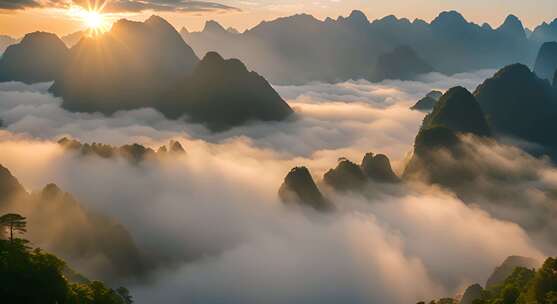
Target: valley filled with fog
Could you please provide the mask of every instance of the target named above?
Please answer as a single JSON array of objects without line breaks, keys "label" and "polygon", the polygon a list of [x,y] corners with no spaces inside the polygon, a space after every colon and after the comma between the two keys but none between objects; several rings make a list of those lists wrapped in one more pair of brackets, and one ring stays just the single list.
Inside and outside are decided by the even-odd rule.
[{"label": "valley filled with fog", "polygon": [[[47,93],[51,83],[26,84],[10,82],[0,84],[0,119],[4,128],[0,131],[0,160],[28,191],[37,191],[51,182],[72,194],[84,208],[110,217],[129,231],[143,264],[141,275],[111,277],[100,265],[111,264],[101,255],[83,255],[76,259],[53,250],[84,275],[127,286],[138,303],[409,303],[461,293],[469,284],[485,281],[495,267],[511,254],[542,259],[555,253],[557,244],[551,236],[555,226],[529,230],[527,216],[538,217],[537,210],[512,222],[514,211],[501,206],[463,202],[460,196],[444,188],[415,181],[372,188],[366,194],[337,191],[322,182],[322,175],[344,158],[359,163],[367,152],[386,154],[399,177],[411,158],[414,141],[426,114],[409,108],[432,90],[445,91],[459,84],[472,91],[496,71],[481,70],[447,76],[436,73],[422,75],[414,81],[386,80],[376,84],[361,80],[333,84],[314,82],[297,86],[273,86],[295,112],[286,122],[253,122],[214,134],[202,125],[180,120],[169,120],[156,110],[148,108],[117,112],[111,116],[95,113],[74,113],[63,108],[61,99]],[[509,170],[517,176],[535,174],[535,181],[518,179],[498,186],[521,189],[514,203],[535,202],[542,195],[532,183],[536,183],[551,193],[557,189],[557,172],[547,160],[534,158],[516,148],[502,144],[485,145],[471,137],[470,142],[484,168]],[[123,158],[102,158],[65,150],[57,141],[65,137],[83,142],[117,145],[138,143],[156,149],[172,140],[178,141],[186,150],[182,153],[133,163]],[[307,166],[322,192],[337,205],[334,212],[324,213],[308,208],[283,205],[277,193],[286,174],[295,166]],[[54,247],[43,238],[32,245],[48,249]],[[481,201],[481,191],[475,199]]]}]

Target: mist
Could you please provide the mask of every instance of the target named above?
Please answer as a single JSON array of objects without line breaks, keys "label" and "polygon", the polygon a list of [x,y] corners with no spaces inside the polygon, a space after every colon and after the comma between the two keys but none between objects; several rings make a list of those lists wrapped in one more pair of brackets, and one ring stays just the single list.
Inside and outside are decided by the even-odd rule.
[{"label": "mist", "polygon": [[[276,192],[291,167],[305,164],[317,180],[343,156],[359,162],[367,151],[389,155],[396,172],[401,173],[412,149],[414,139],[425,113],[408,110],[410,106],[433,89],[445,90],[457,84],[472,89],[494,71],[451,75],[429,74],[416,81],[386,81],[374,84],[363,81],[352,81],[335,84],[314,83],[302,86],[275,86],[297,113],[291,122],[255,123],[212,134],[204,126],[188,123],[186,118],[173,122],[151,108],[120,112],[110,116],[66,112],[60,106],[61,100],[47,94],[48,83],[29,86],[16,83],[0,84],[0,118],[5,129],[0,132],[0,164],[8,168],[28,190],[38,190],[51,181],[74,195],[84,207],[109,216],[127,228],[143,255],[156,262],[145,280],[130,279],[121,281],[132,290],[136,303],[178,303],[199,301],[205,303],[291,303],[410,303],[459,293],[470,283],[485,281],[491,270],[510,255],[522,255],[542,259],[555,248],[547,238],[534,235],[509,218],[476,204],[465,204],[454,192],[422,184],[393,186],[390,192],[379,192],[372,198],[353,193],[337,193],[326,187],[321,188],[339,207],[337,212],[328,214],[282,205]],[[155,148],[173,139],[183,144],[187,154],[147,160],[135,165],[121,158],[105,159],[64,150],[56,141],[65,135],[83,141],[120,145],[137,142]],[[554,185],[557,174],[548,163],[525,158],[535,165],[546,185]],[[509,153],[498,159],[486,159],[485,163],[501,162],[517,155]],[[501,151],[514,151],[510,147],[500,146]]]}]

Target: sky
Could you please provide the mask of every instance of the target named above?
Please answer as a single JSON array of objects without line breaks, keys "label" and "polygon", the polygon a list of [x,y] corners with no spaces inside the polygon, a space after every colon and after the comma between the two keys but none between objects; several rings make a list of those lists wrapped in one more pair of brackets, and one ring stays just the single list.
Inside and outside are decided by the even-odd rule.
[{"label": "sky", "polygon": [[[468,20],[478,23],[487,22],[497,27],[509,13],[517,15],[527,27],[533,28],[544,21],[551,21],[557,17],[557,0],[534,0],[530,1],[514,0],[343,0],[215,0],[215,2],[182,0],[110,0],[104,11],[109,22],[122,18],[142,20],[153,14],[161,15],[179,29],[184,26],[191,31],[201,30],[206,20],[216,20],[226,27],[233,27],[241,31],[254,26],[263,21],[299,13],[309,13],[321,19],[348,15],[354,9],[362,10],[371,19],[380,18],[390,14],[411,19],[419,18],[429,21],[436,17],[443,10],[459,10]],[[65,35],[85,28],[81,19],[69,13],[71,6],[87,6],[87,2],[101,2],[105,0],[0,0],[0,33],[16,37],[20,37],[29,32],[39,30],[53,32],[59,35]]]}]

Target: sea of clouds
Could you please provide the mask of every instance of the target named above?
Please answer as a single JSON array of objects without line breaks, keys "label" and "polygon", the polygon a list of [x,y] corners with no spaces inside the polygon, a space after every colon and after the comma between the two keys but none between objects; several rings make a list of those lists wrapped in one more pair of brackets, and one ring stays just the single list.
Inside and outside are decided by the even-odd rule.
[{"label": "sea of clouds", "polygon": [[[297,112],[289,122],[255,123],[213,135],[201,125],[169,120],[150,108],[117,113],[109,118],[100,114],[71,113],[61,108],[61,100],[48,94],[48,84],[26,85],[15,83],[0,84],[0,117],[5,128],[0,131],[0,164],[8,168],[29,191],[36,190],[52,182],[71,193],[87,208],[113,217],[128,229],[142,252],[153,260],[161,261],[146,278],[121,282],[131,289],[137,303],[410,303],[455,294],[471,283],[484,282],[491,271],[509,255],[522,255],[540,259],[551,254],[552,246],[532,237],[518,224],[500,218],[474,205],[466,205],[453,194],[437,188],[396,186],[393,191],[370,198],[351,194],[328,193],[340,207],[337,212],[328,214],[286,207],[278,200],[277,191],[284,177],[293,166],[306,165],[317,180],[343,156],[358,163],[366,152],[383,153],[390,157],[396,172],[400,173],[411,152],[414,138],[425,114],[407,109],[432,89],[445,90],[458,84],[472,90],[494,71],[481,71],[450,76],[430,74],[417,81],[387,81],[377,84],[359,81],[330,84],[317,83],[300,86],[276,86],[279,92]],[[117,145],[137,142],[155,148],[171,139],[180,140],[188,154],[156,161],[148,160],[136,165],[121,159],[86,158],[63,151],[56,141],[65,135],[86,142],[100,142]],[[555,180],[555,171],[539,162],[549,183]]]}]

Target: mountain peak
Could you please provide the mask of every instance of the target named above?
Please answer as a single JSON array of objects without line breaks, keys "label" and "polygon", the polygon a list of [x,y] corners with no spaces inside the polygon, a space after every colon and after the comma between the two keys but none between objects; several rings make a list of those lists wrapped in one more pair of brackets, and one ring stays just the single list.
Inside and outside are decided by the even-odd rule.
[{"label": "mountain peak", "polygon": [[30,41],[42,39],[40,40],[52,40],[56,41],[60,40],[58,36],[55,34],[47,32],[41,31],[36,31],[29,33],[25,34],[25,35],[21,41],[21,43],[29,43]]},{"label": "mountain peak", "polygon": [[386,183],[395,183],[399,181],[399,179],[392,169],[389,158],[383,154],[379,154],[375,155],[372,153],[367,153],[364,157],[361,164],[362,171],[371,179],[377,182]]},{"label": "mountain peak", "polygon": [[163,18],[157,15],[151,15],[149,18],[144,21],[145,24],[153,26],[172,26],[170,23]]},{"label": "mountain peak", "polygon": [[518,267],[530,268],[537,268],[541,265],[540,261],[529,257],[515,256],[508,256],[500,266],[496,267],[494,271],[488,279],[486,283],[486,288],[489,288],[504,282],[506,278],[510,276],[514,270]]},{"label": "mountain peak", "polygon": [[216,21],[212,20],[210,20],[206,22],[204,27],[203,32],[211,32],[215,33],[226,32],[226,29]]},{"label": "mountain peak", "polygon": [[332,169],[325,173],[323,179],[327,184],[340,191],[358,190],[364,186],[366,182],[366,177],[359,166],[352,162],[344,158],[341,158],[336,168]]},{"label": "mountain peak", "polygon": [[8,169],[0,165],[0,203],[5,199],[9,199],[14,196],[25,192],[24,188]]},{"label": "mountain peak", "polygon": [[224,59],[219,53],[214,51],[210,51],[209,53],[208,51],[201,61],[202,62],[220,62],[224,61]]},{"label": "mountain peak", "polygon": [[456,11],[452,10],[453,11],[446,11],[442,12],[432,21],[431,25],[446,26],[450,27],[453,26],[461,26],[467,24],[468,24],[468,22],[463,16],[463,15]]},{"label": "mountain peak", "polygon": [[347,19],[350,20],[354,21],[352,22],[363,23],[369,23],[369,21],[367,17],[362,11],[358,10],[353,10]]},{"label": "mountain peak", "polygon": [[450,89],[442,96],[436,104],[432,113],[427,116],[424,120],[423,128],[429,128],[435,126],[444,126],[456,132],[467,133],[471,133],[480,136],[490,136],[491,132],[488,125],[483,112],[479,104],[473,95],[468,90],[463,87],[458,86]]},{"label": "mountain peak", "polygon": [[279,190],[279,196],[284,203],[294,203],[308,206],[320,211],[328,210],[332,207],[330,204],[323,196],[317,187],[309,171],[306,167],[294,167],[287,175],[284,180],[284,181]]},{"label": "mountain peak", "polygon": [[169,151],[173,153],[175,153],[182,154],[186,152],[182,145],[179,141],[171,140],[169,143]]},{"label": "mountain peak", "polygon": [[522,23],[519,18],[514,15],[508,15],[503,24],[497,29],[500,31],[505,32],[511,34],[517,34],[525,37],[525,32],[524,27]]},{"label": "mountain peak", "polygon": [[48,200],[53,199],[57,197],[62,194],[63,194],[63,192],[56,184],[52,183],[50,183],[45,186],[41,192],[41,195],[43,198]]},{"label": "mountain peak", "polygon": [[56,34],[38,31],[26,34],[20,43],[10,45],[5,51],[0,58],[0,82],[9,81],[18,81],[26,83],[46,82],[54,80],[57,76],[61,74],[69,55],[69,51],[64,42]]}]

